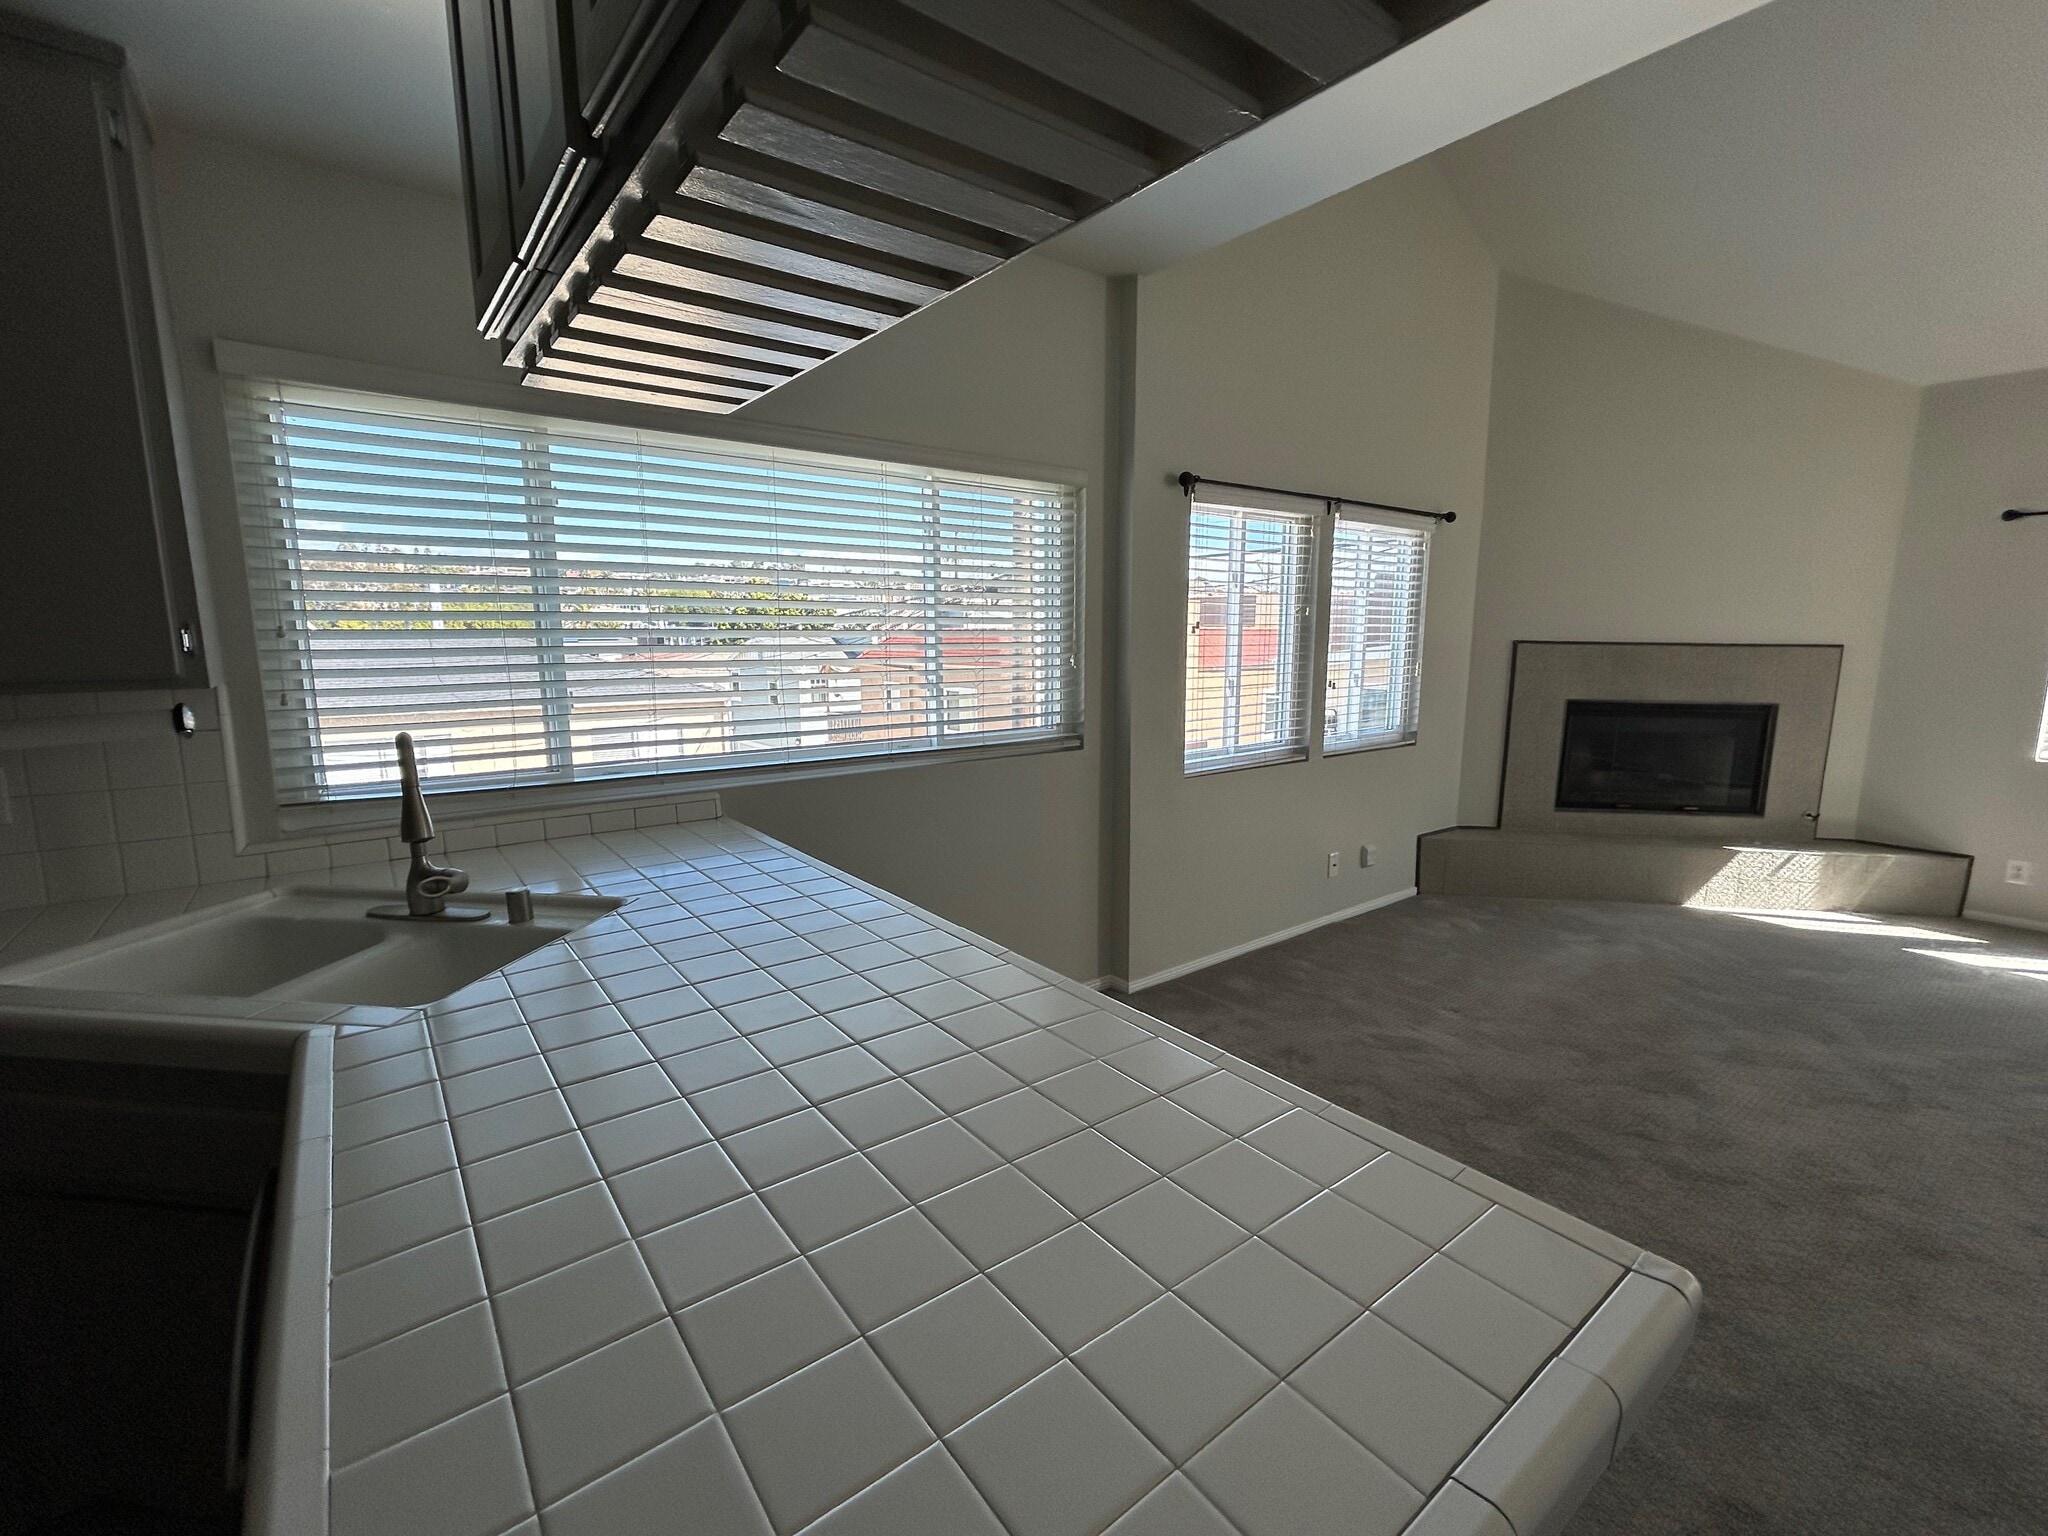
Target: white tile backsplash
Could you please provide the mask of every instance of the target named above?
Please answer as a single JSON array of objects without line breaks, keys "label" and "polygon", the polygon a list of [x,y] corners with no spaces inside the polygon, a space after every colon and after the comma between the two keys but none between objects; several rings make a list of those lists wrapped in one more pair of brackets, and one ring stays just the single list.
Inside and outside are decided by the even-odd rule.
[{"label": "white tile backsplash", "polygon": [[[254,854],[237,844],[219,705],[210,690],[178,694],[194,711],[199,727],[194,737],[150,736],[79,745],[0,749],[0,913],[57,902],[159,892],[183,887],[361,869],[361,880],[382,884],[386,877],[378,867],[407,853],[394,838],[365,836],[360,829]],[[717,813],[712,797],[690,794],[673,800],[593,812],[540,816],[530,809],[488,823],[445,827],[440,851],[464,853],[560,838],[672,825]],[[171,694],[0,695],[0,723],[70,718],[168,705]]]}]

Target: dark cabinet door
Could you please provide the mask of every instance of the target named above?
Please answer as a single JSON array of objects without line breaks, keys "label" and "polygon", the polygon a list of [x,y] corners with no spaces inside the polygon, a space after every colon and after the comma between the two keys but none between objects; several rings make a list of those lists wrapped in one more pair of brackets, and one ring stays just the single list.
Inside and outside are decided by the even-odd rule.
[{"label": "dark cabinet door", "polygon": [[168,342],[163,330],[143,202],[144,123],[132,108],[117,68],[108,62],[0,33],[0,201],[0,290],[10,295],[0,319],[0,687],[143,687],[197,680],[201,674],[187,532],[174,448]]},{"label": "dark cabinet door", "polygon": [[629,55],[639,46],[657,12],[694,9],[679,0],[568,0],[576,66],[575,98],[587,120],[594,123],[604,112],[629,61]]},{"label": "dark cabinet door", "polygon": [[551,202],[580,159],[585,137],[579,109],[572,99],[573,60],[566,32],[565,6],[574,0],[497,0],[499,85],[515,259],[526,257]]},{"label": "dark cabinet door", "polygon": [[506,145],[499,85],[498,0],[450,0],[451,54],[455,80],[474,295],[479,316],[488,313],[513,264],[516,243],[506,159]]}]

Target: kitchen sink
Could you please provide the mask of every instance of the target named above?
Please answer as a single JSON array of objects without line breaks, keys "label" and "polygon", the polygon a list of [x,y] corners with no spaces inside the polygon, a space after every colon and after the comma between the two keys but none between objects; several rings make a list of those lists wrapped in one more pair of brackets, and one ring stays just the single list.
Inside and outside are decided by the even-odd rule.
[{"label": "kitchen sink", "polygon": [[490,909],[490,919],[474,923],[379,920],[366,915],[370,907],[394,900],[388,889],[277,888],[0,970],[0,984],[134,994],[203,996],[407,1007],[432,1003],[551,942],[568,936],[621,905],[618,899],[567,895],[534,895],[532,921],[509,923],[504,896],[468,892],[465,903]]}]

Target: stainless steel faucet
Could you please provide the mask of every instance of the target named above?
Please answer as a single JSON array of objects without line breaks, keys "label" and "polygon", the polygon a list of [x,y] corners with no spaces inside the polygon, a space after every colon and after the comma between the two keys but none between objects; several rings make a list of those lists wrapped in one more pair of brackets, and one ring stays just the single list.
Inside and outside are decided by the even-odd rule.
[{"label": "stainless steel faucet", "polygon": [[405,731],[396,735],[401,781],[401,839],[411,846],[411,860],[406,882],[404,905],[390,904],[371,908],[368,915],[381,918],[452,921],[479,921],[491,915],[487,908],[449,905],[446,897],[468,889],[470,874],[456,866],[433,863],[426,855],[424,846],[435,837],[434,825],[422,791],[412,737]]}]

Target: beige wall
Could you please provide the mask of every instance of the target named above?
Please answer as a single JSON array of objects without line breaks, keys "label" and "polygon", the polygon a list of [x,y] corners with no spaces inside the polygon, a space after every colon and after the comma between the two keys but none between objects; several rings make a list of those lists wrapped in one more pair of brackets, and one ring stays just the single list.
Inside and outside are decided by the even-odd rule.
[{"label": "beige wall", "polygon": [[[1474,578],[1479,557],[1496,273],[1435,171],[1425,165],[1400,171],[1138,283],[1127,620],[1131,757],[1128,795],[1130,942],[1126,975],[1140,979],[1413,886],[1414,836],[1454,819]],[[1182,771],[1181,702],[1186,580],[1186,507],[1172,477],[1183,468],[1218,477],[1457,510],[1460,520],[1435,538],[1429,593],[1419,743],[1412,747],[1188,778]],[[1377,844],[1379,864],[1360,869],[1358,847]],[[1328,851],[1341,852],[1339,877],[1325,875]]]},{"label": "beige wall", "polygon": [[1460,822],[1490,826],[1495,821],[1512,646],[1517,639],[1841,643],[1845,648],[1834,738],[1821,802],[1824,833],[1855,836],[1897,539],[1905,501],[1918,394],[1911,386],[1508,276],[1502,279],[1486,487],[1487,525],[1480,563]]},{"label": "beige wall", "polygon": [[[173,317],[179,332],[208,560],[216,571],[214,653],[229,686],[240,754],[261,753],[220,389],[209,349],[213,337],[499,384],[510,378],[472,328],[461,210],[454,201],[227,142],[167,130],[157,147],[160,218]],[[931,909],[1083,978],[1100,974],[1104,691],[1099,659],[1086,682],[1089,742],[1083,751],[885,771],[730,792],[732,813]],[[872,437],[956,453],[1070,468],[1101,480],[1105,410],[1106,281],[1072,268],[1028,258],[790,387],[748,417],[765,424]],[[1100,592],[1091,592],[1087,654],[1103,656]],[[1099,561],[1105,519],[1101,507],[1090,508],[1091,570]],[[709,418],[674,422],[681,430],[718,430]]]},{"label": "beige wall", "polygon": [[[2048,519],[2005,524],[1996,515],[2006,507],[2048,507],[2048,371],[1932,387],[1926,391],[1908,509],[1898,559],[1863,802],[1865,835],[1972,854],[1977,860],[1967,904],[1971,912],[2048,925],[2048,766],[2032,760],[2048,678]],[[2033,886],[2006,884],[2003,865],[2012,858],[2036,863]]]}]

